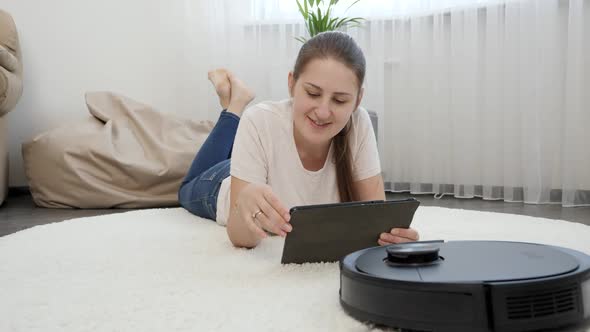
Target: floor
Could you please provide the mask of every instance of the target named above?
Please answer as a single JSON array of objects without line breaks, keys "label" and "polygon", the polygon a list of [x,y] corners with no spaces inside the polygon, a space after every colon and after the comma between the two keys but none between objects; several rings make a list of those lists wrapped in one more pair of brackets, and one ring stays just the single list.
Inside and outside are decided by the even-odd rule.
[{"label": "floor", "polygon": [[[10,190],[8,198],[0,208],[0,237],[36,226],[76,218],[131,211],[127,209],[52,209],[40,208],[35,205],[29,193],[26,189],[19,188]],[[516,214],[555,219],[561,219],[590,225],[590,207],[563,208],[558,205],[535,205],[519,203],[507,203],[499,201],[487,201],[480,199],[459,199],[446,196],[440,199],[434,199],[432,195],[416,195],[387,193],[387,199],[396,199],[415,196],[423,206],[431,206]]]}]

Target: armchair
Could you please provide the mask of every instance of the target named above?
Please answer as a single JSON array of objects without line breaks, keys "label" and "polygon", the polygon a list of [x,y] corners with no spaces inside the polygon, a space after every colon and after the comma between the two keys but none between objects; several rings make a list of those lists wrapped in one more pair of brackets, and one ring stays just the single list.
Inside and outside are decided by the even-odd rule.
[{"label": "armchair", "polygon": [[6,114],[13,110],[21,96],[23,91],[21,53],[16,26],[10,14],[0,9],[0,206],[4,201],[7,195],[8,183],[8,128]]}]

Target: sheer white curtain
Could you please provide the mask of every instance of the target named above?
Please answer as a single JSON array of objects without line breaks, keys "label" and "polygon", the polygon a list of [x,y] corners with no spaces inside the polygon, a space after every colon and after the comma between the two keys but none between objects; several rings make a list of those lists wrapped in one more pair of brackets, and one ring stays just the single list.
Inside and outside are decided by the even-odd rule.
[{"label": "sheer white curtain", "polygon": [[[581,0],[461,1],[371,1],[360,1],[348,14],[366,16],[368,20],[363,28],[348,31],[364,49],[368,64],[364,106],[379,113],[379,145],[386,187],[391,190],[441,194],[532,203],[554,203],[566,206],[590,205],[590,40],[590,2]],[[196,25],[206,25],[207,37],[193,39],[189,45],[188,59],[205,61],[209,67],[226,65],[256,89],[258,100],[287,98],[287,73],[291,68],[300,44],[293,37],[305,34],[305,28],[291,9],[294,1],[276,0],[222,0],[214,2],[202,1],[199,10],[188,10],[196,16],[187,20],[189,39]],[[216,106],[216,100],[209,93],[210,110]]]},{"label": "sheer white curtain", "polygon": [[383,123],[381,152],[387,187],[395,191],[446,193],[461,197],[479,197],[531,203],[559,203],[565,206],[590,205],[590,149],[585,147],[590,140],[590,79],[590,3],[581,1],[542,1],[514,2],[480,8],[458,9],[438,14],[401,20],[371,22],[366,43],[372,67],[367,89],[373,89],[376,108],[383,111]]},{"label": "sheer white curtain", "polygon": [[[495,4],[508,2],[511,0],[365,0],[357,2],[354,0],[340,0],[338,6],[333,7],[334,15],[363,16],[371,19],[386,18],[397,18],[428,15],[439,13],[442,11],[460,8],[473,8]],[[252,0],[254,17],[258,20],[276,21],[295,20],[301,19],[297,4],[295,0]]]}]

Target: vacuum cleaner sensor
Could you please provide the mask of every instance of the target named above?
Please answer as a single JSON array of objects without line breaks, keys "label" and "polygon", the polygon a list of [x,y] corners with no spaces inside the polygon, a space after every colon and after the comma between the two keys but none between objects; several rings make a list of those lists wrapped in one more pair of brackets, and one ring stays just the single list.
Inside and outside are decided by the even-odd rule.
[{"label": "vacuum cleaner sensor", "polygon": [[340,302],[347,313],[359,320],[413,331],[469,332],[488,331],[525,331],[578,329],[590,326],[590,256],[572,249],[530,243],[491,241],[425,241],[370,248],[351,253],[340,261]]}]

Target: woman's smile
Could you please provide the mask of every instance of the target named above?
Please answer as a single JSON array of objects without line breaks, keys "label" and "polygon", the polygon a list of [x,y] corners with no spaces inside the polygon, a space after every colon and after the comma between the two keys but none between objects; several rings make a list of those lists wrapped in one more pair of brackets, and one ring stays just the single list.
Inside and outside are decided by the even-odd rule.
[{"label": "woman's smile", "polygon": [[331,123],[329,122],[324,122],[316,121],[309,117],[307,117],[312,127],[320,129],[324,129],[328,127]]}]

